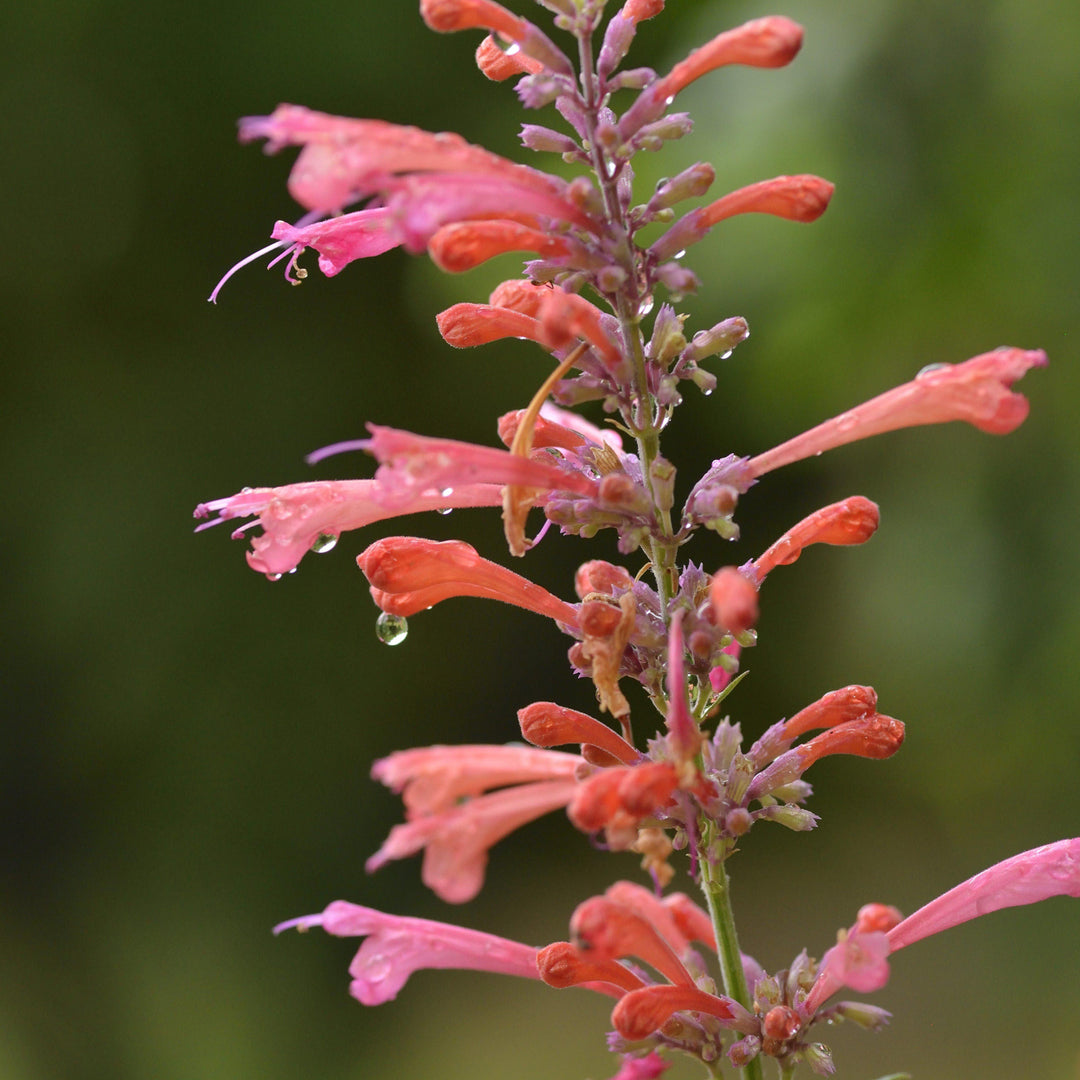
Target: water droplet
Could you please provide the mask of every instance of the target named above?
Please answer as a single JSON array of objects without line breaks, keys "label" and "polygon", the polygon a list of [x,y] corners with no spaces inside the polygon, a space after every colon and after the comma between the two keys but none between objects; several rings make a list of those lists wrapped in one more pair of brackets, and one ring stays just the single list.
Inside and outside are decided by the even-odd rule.
[{"label": "water droplet", "polygon": [[654,304],[653,299],[650,297],[643,301],[639,307],[638,312],[640,318],[646,316],[652,311]]},{"label": "water droplet", "polygon": [[686,249],[681,249],[672,257],[675,259],[680,259],[686,255]]},{"label": "water droplet", "polygon": [[266,574],[267,580],[274,582],[279,581],[283,575],[279,572],[277,573],[270,573]]},{"label": "water droplet", "polygon": [[246,486],[241,489],[241,494],[249,494],[253,492],[253,488],[249,486]]},{"label": "water droplet", "polygon": [[729,358],[733,355],[733,349],[728,349],[720,355],[720,360],[725,360]]},{"label": "water droplet", "polygon": [[376,622],[376,635],[385,644],[393,646],[402,643],[406,638],[408,631],[407,620],[402,616],[382,611]]},{"label": "water droplet", "polygon": [[665,98],[664,102],[665,106],[670,106],[674,100],[674,95]]},{"label": "water droplet", "polygon": [[520,46],[517,42],[513,43],[505,49],[505,56],[514,56],[520,52]]},{"label": "water droplet", "polygon": [[713,393],[713,387],[707,387],[702,390],[703,396],[708,397]]},{"label": "water droplet", "polygon": [[336,545],[338,541],[338,535],[329,533],[320,533],[316,538],[312,544],[310,550],[314,553],[322,554],[331,551]]},{"label": "water droplet", "polygon": [[452,487],[446,487],[440,491],[441,497],[447,498],[454,494],[454,490]]},{"label": "water droplet", "polygon": [[452,512],[452,508],[448,507],[438,508],[437,512],[441,515],[446,516]]},{"label": "water droplet", "polygon": [[606,174],[609,178],[614,176],[617,168],[616,162],[610,160],[606,163],[605,170]]},{"label": "water droplet", "polygon": [[943,362],[938,362],[926,365],[919,370],[914,378],[918,379],[921,378],[935,371],[951,368],[951,364]]}]

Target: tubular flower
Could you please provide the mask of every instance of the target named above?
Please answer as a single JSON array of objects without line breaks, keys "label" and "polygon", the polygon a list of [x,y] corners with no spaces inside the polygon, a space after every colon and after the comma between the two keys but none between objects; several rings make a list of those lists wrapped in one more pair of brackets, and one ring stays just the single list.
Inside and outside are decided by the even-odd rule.
[{"label": "tubular flower", "polygon": [[1030,368],[1047,366],[1047,358],[1043,351],[1003,347],[955,365],[931,365],[923,369],[913,380],[886,392],[750,460],[749,471],[755,478],[775,469],[848,443],[896,429],[961,420],[991,434],[1007,434],[1019,427],[1030,409],[1026,397],[1010,389]]},{"label": "tubular flower", "polygon": [[797,561],[805,548],[816,543],[843,546],[863,544],[872,537],[879,525],[879,510],[876,504],[861,496],[853,496],[813,512],[787,532],[749,566],[755,579],[759,584],[777,565],[788,565]]},{"label": "tubular flower", "polygon": [[530,227],[516,221],[495,219],[452,223],[439,229],[428,242],[428,253],[437,266],[450,273],[460,273],[473,268],[496,256],[510,252],[529,251],[548,257],[567,256],[572,250],[572,243],[568,238]]},{"label": "tubular flower", "polygon": [[779,176],[732,192],[707,206],[692,210],[659,238],[648,251],[656,261],[666,260],[705,237],[715,224],[730,217],[747,213],[763,213],[802,223],[813,222],[825,212],[834,190],[834,184],[813,175]]},{"label": "tubular flower", "polygon": [[438,542],[416,537],[389,537],[371,544],[356,560],[368,579],[373,599],[383,611],[402,616],[408,616],[453,596],[473,596],[500,600],[546,616],[571,628],[578,625],[578,610],[546,590],[499,565],[483,558],[468,544],[455,540]]},{"label": "tubular flower", "polygon": [[[447,903],[463,903],[474,898],[482,888],[490,848],[506,836],[528,823],[569,803],[577,782],[571,779],[543,780],[507,788],[472,798],[445,812],[422,815],[392,828],[387,839],[376,853],[366,861],[368,873],[378,870],[388,862],[425,851],[421,876],[425,885]],[[559,755],[571,759],[575,767],[580,760],[574,755]]]},{"label": "tubular flower", "polygon": [[548,455],[542,460],[516,455],[504,449],[418,435],[407,431],[368,424],[372,438],[359,445],[371,452],[381,464],[376,476],[390,504],[396,498],[408,503],[418,491],[452,491],[457,484],[481,484],[518,485],[545,491],[561,489],[595,497],[598,488],[597,481],[576,470],[563,467]]},{"label": "tubular flower", "polygon": [[1057,841],[1016,855],[985,870],[936,898],[907,918],[896,921],[896,910],[882,905],[869,905],[860,911],[860,918],[850,931],[840,933],[837,944],[824,955],[816,981],[806,1000],[806,1009],[811,1014],[844,985],[865,993],[882,988],[889,979],[888,955],[922,939],[1000,909],[1031,904],[1062,894],[1080,899],[1080,838]]},{"label": "tubular flower", "polygon": [[689,84],[708,72],[722,66],[735,64],[764,68],[782,67],[792,61],[801,47],[803,31],[799,25],[784,17],[772,16],[751,21],[720,34],[674,67],[668,75],[654,82],[622,117],[618,126],[618,133],[623,142],[629,140],[642,126],[659,118],[676,95]]},{"label": "tubular flower", "polygon": [[799,778],[808,768],[822,757],[834,754],[845,754],[874,759],[884,759],[897,752],[904,741],[905,727],[899,720],[873,712],[833,726],[807,742],[781,755],[754,778],[749,787],[748,796],[751,800],[761,797],[776,788],[784,786]]},{"label": "tubular flower", "polygon": [[526,20],[513,14],[492,0],[421,0],[420,9],[422,17],[430,28],[439,32],[450,32],[479,28],[489,30],[514,43],[525,53],[553,72],[573,77],[574,69],[569,60],[540,29]]},{"label": "tubular flower", "polygon": [[334,901],[321,913],[287,921],[275,927],[275,934],[294,927],[304,931],[316,926],[337,937],[366,937],[349,969],[351,977],[350,994],[363,1004],[371,1006],[394,1000],[412,973],[425,969],[454,969],[482,971],[534,979],[539,977],[536,964],[537,949],[494,935],[430,920],[392,915],[343,901]]},{"label": "tubular flower", "polygon": [[476,62],[479,69],[491,81],[503,81],[520,74],[535,74],[543,70],[543,64],[525,55],[518,49],[512,53],[499,45],[493,36],[489,35],[481,43],[476,52]]},{"label": "tubular flower", "polygon": [[374,479],[306,482],[284,486],[247,489],[230,497],[198,505],[193,516],[204,519],[214,512],[219,516],[196,527],[201,530],[231,519],[258,516],[256,521],[240,527],[232,535],[235,540],[243,537],[249,525],[260,524],[264,532],[252,538],[247,560],[251,568],[275,580],[292,571],[308,551],[323,552],[332,550],[340,533],[386,519],[424,511],[501,505],[501,487],[495,483],[462,484],[449,491],[430,490],[414,491],[407,500],[389,491]]},{"label": "tubular flower", "polygon": [[[599,721],[580,712],[549,702],[536,702],[519,711],[518,716],[522,736],[532,745],[545,748],[576,743],[581,744],[583,756],[594,764],[636,764],[642,757],[634,747],[614,731]],[[596,750],[608,756],[605,761],[593,760]]]}]

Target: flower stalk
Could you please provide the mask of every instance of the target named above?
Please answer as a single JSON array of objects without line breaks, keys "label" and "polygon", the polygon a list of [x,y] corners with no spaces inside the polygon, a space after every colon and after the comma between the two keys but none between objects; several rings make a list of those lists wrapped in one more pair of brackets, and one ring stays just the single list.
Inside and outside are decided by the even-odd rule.
[{"label": "flower stalk", "polygon": [[[421,17],[438,33],[485,30],[476,65],[492,81],[511,79],[526,109],[554,106],[569,130],[525,124],[522,145],[589,170],[571,181],[496,155],[453,134],[324,114],[289,104],[241,122],[241,140],[267,139],[267,149],[300,148],[287,187],[305,213],[272,229],[274,244],[235,264],[211,295],[239,268],[276,250],[293,285],[309,276],[299,261],[310,247],[324,277],[399,247],[458,274],[506,252],[528,252],[523,277],[499,283],[485,302],[458,302],[435,316],[444,343],[461,350],[515,337],[544,353],[548,373],[528,402],[498,418],[496,431],[506,450],[369,423],[369,434],[315,451],[309,462],[359,450],[376,459],[375,476],[252,489],[198,506],[202,526],[248,517],[232,536],[252,535],[248,563],[272,581],[294,571],[306,552],[329,552],[345,533],[388,518],[463,507],[501,507],[507,551],[522,558],[552,529],[586,538],[610,528],[625,564],[589,559],[573,575],[577,603],[457,541],[393,535],[371,542],[356,558],[377,608],[383,641],[401,642],[407,620],[448,599],[500,600],[546,617],[546,631],[567,635],[570,670],[596,689],[596,716],[544,700],[518,709],[518,732],[530,745],[436,745],[391,753],[371,774],[403,799],[404,817],[366,863],[367,871],[420,854],[422,881],[447,903],[468,902],[485,886],[490,852],[507,835],[557,811],[597,848],[637,853],[650,888],[624,881],[578,905],[569,921],[570,939],[539,947],[337,901],[318,914],[281,924],[366,938],[350,968],[353,995],[368,1006],[391,1000],[418,968],[463,968],[540,979],[552,988],[582,987],[614,999],[609,1046],[621,1059],[613,1080],[654,1080],[682,1053],[719,1078],[729,1063],[746,1080],[762,1080],[769,1057],[782,1080],[802,1069],[829,1076],[836,1068],[814,1025],[846,1020],[876,1031],[889,1019],[878,1006],[828,1000],[842,986],[870,993],[886,985],[889,953],[985,911],[1080,892],[1078,841],[1063,841],[1004,861],[904,919],[886,904],[868,905],[819,962],[802,951],[786,969],[769,973],[739,948],[727,859],[759,823],[805,833],[817,825],[805,773],[831,754],[886,760],[901,748],[908,728],[878,710],[874,689],[855,684],[831,692],[785,719],[748,717],[754,738],[719,711],[745,675],[748,652],[771,624],[766,579],[816,545],[859,547],[881,524],[878,505],[856,494],[800,519],[761,554],[737,566],[681,562],[682,549],[703,528],[734,544],[740,500],[775,470],[853,441],[910,427],[963,420],[983,432],[1006,435],[1025,420],[1030,406],[1013,384],[1047,360],[1042,351],[1004,347],[953,366],[932,363],[911,380],[754,456],[717,456],[676,510],[676,469],[660,445],[688,381],[708,395],[719,380],[705,365],[748,339],[747,320],[734,315],[691,335],[679,306],[699,283],[682,259],[734,215],[764,213],[802,224],[818,220],[834,195],[832,182],[806,173],[750,182],[683,213],[679,204],[705,198],[718,173],[708,162],[691,164],[635,205],[632,158],[691,133],[690,117],[669,109],[686,85],[730,65],[782,69],[800,53],[804,31],[784,16],[767,16],[721,32],[659,77],[650,67],[622,68],[641,21],[661,14],[665,0],[627,0],[605,25],[599,54],[592,43],[604,20],[604,0],[538,0],[577,47],[564,49],[537,25],[493,0],[421,0]],[[707,912],[671,886],[680,865],[704,892]],[[574,410],[597,402],[607,421],[602,427]],[[665,227],[649,247],[637,241],[646,226]],[[530,511],[546,518],[536,536],[525,535]],[[637,95],[619,116],[616,91]]]}]

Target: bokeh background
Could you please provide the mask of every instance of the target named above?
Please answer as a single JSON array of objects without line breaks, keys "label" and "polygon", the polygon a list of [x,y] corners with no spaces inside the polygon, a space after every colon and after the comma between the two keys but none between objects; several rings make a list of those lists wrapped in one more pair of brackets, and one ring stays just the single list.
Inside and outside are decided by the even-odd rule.
[{"label": "bokeh background", "polygon": [[[370,469],[346,457],[309,471],[302,454],[375,422],[491,442],[495,416],[525,403],[549,365],[525,342],[455,354],[436,337],[433,313],[518,272],[515,259],[452,280],[399,251],[293,290],[255,266],[235,278],[214,308],[205,297],[226,266],[266,242],[274,220],[298,216],[283,187],[291,159],[234,144],[235,119],[285,102],[455,131],[519,159],[514,92],[485,82],[470,62],[477,35],[433,36],[409,3],[55,0],[2,15],[5,243],[3,262],[4,734],[0,758],[0,1079],[258,1080],[610,1076],[605,1001],[479,975],[420,973],[395,1003],[365,1011],[345,993],[353,944],[316,934],[272,940],[269,926],[340,897],[542,943],[564,937],[571,908],[618,875],[638,876],[633,856],[600,856],[556,814],[499,845],[481,898],[452,910],[422,891],[415,859],[368,878],[362,864],[400,815],[397,801],[366,778],[372,759],[402,746],[514,738],[516,708],[542,697],[588,709],[591,689],[567,673],[564,639],[529,615],[464,599],[417,617],[403,646],[383,647],[354,554],[381,531],[464,537],[495,558],[502,544],[496,513],[471,510],[352,535],[277,585],[251,573],[225,531],[191,535],[193,505],[241,488]],[[1004,343],[1048,349],[1052,366],[1025,379],[1033,416],[1006,440],[959,425],[893,434],[781,470],[744,499],[737,549],[705,536],[692,553],[709,567],[748,559],[809,510],[856,492],[882,504],[883,528],[862,550],[818,549],[770,578],[750,676],[730,702],[749,734],[849,681],[875,684],[884,709],[908,722],[908,745],[889,763],[829,761],[813,771],[822,826],[808,837],[760,827],[732,866],[744,948],[774,969],[804,946],[819,954],[868,899],[912,909],[982,867],[1028,847],[1080,832],[1080,553],[1080,389],[1074,329],[1080,319],[1080,8],[1071,0],[788,0],[782,10],[807,26],[805,50],[788,70],[715,72],[679,98],[698,120],[694,134],[640,167],[642,190],[697,159],[717,164],[716,193],[783,172],[819,172],[838,183],[833,207],[811,228],[757,216],[724,224],[688,258],[706,286],[686,307],[694,331],[734,313],[748,317],[754,336],[719,366],[720,390],[707,400],[691,391],[666,444],[685,489],[714,456],[758,452],[938,361],[957,361]],[[878,1002],[897,1015],[883,1035],[838,1030],[832,1042],[844,1077],[867,1078],[905,1067],[919,1078],[1080,1077],[1080,904],[1059,900],[981,920],[902,953]],[[710,35],[767,11],[749,3],[672,1],[669,14],[642,27],[630,61],[665,69]],[[565,596],[585,547],[555,536],[528,557],[526,572]]]}]

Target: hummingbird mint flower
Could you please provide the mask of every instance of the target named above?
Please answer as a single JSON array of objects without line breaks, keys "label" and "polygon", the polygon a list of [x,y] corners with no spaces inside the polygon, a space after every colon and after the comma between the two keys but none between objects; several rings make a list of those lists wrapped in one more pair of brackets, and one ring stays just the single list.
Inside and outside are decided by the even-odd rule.
[{"label": "hummingbird mint flower", "polygon": [[[756,181],[686,210],[680,205],[709,197],[718,169],[689,155],[649,193],[635,192],[633,157],[693,132],[691,116],[670,108],[693,81],[728,65],[781,69],[798,55],[804,30],[786,17],[769,16],[723,31],[667,71],[621,66],[637,42],[638,24],[663,12],[664,0],[627,0],[609,14],[603,0],[539,0],[571,48],[495,0],[420,0],[421,17],[436,32],[483,31],[476,65],[492,81],[516,78],[515,93],[526,108],[554,107],[550,126],[527,122],[518,133],[525,150],[556,154],[580,174],[568,179],[501,157],[458,136],[372,119],[347,119],[289,104],[240,122],[240,141],[264,139],[267,152],[299,148],[287,185],[303,216],[274,225],[272,244],[235,264],[214,291],[242,266],[268,255],[294,285],[308,276],[298,260],[311,247],[325,276],[399,246],[457,274],[511,251],[526,254],[523,276],[500,282],[484,302],[458,302],[435,316],[441,338],[455,349],[520,338],[541,362],[526,405],[498,418],[502,449],[369,424],[369,437],[326,446],[307,460],[363,449],[378,461],[374,477],[250,489],[198,506],[199,529],[242,518],[233,538],[251,535],[250,566],[273,580],[294,569],[307,551],[328,551],[344,531],[423,510],[499,506],[508,554],[525,557],[550,529],[586,539],[611,528],[621,563],[593,557],[575,564],[573,603],[457,541],[395,535],[374,541],[356,558],[377,607],[381,640],[400,643],[406,617],[455,596],[497,599],[549,618],[570,638],[569,668],[592,683],[600,718],[546,700],[518,709],[518,730],[528,745],[435,745],[394,752],[374,763],[372,776],[402,797],[404,816],[365,865],[370,872],[398,859],[422,854],[421,880],[447,903],[466,903],[483,888],[492,846],[518,828],[558,809],[601,850],[637,852],[650,887],[623,881],[576,907],[569,940],[539,949],[479,932],[342,903],[281,925],[365,938],[350,968],[353,995],[367,1005],[392,1000],[415,969],[456,967],[540,979],[552,987],[580,986],[614,999],[608,1048],[621,1058],[614,1080],[655,1080],[681,1054],[719,1075],[723,1057],[747,1080],[763,1080],[763,1058],[773,1058],[785,1080],[801,1068],[829,1076],[835,1068],[829,1048],[812,1040],[814,1026],[846,1020],[877,1031],[890,1016],[872,1005],[828,1001],[843,985],[867,993],[885,985],[893,951],[988,911],[1080,891],[1080,839],[1061,841],[999,863],[905,918],[886,904],[867,904],[818,965],[804,950],[785,969],[770,973],[739,948],[728,868],[759,821],[802,833],[817,826],[805,773],[826,755],[890,758],[905,741],[905,725],[879,712],[874,689],[854,684],[831,691],[787,719],[721,715],[744,675],[749,651],[769,628],[758,593],[775,567],[792,564],[812,544],[855,545],[869,541],[881,523],[877,504],[859,495],[823,507],[797,522],[755,559],[686,560],[682,554],[702,528],[728,543],[739,539],[739,502],[771,471],[852,441],[899,429],[960,419],[987,433],[1008,434],[1027,418],[1028,401],[1012,388],[1046,354],[1008,346],[956,365],[930,364],[912,379],[753,457],[711,443],[723,426],[701,427],[697,441],[713,462],[695,481],[660,446],[689,380],[708,396],[732,351],[750,336],[746,319],[732,315],[696,332],[683,302],[700,284],[683,259],[720,221],[757,212],[806,223],[819,219],[835,194],[832,182],[807,173]],[[679,891],[667,894],[684,851],[687,874],[703,891],[708,911]],[[590,402],[604,418],[602,425],[574,411]],[[537,535],[526,532],[533,509],[546,518]]]}]

